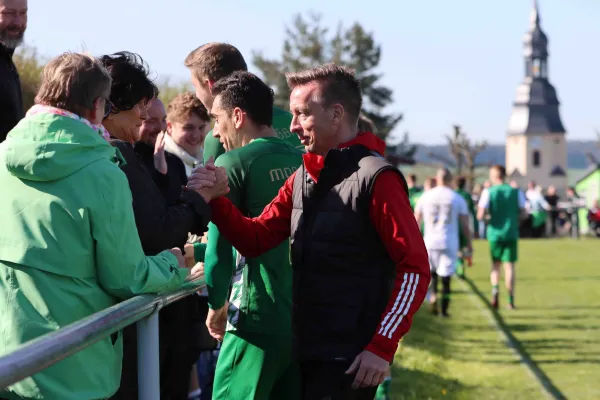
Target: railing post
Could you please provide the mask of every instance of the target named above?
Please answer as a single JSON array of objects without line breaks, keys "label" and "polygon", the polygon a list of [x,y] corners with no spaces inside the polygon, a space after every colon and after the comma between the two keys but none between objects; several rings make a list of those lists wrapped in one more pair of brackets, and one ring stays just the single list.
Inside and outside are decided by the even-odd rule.
[{"label": "railing post", "polygon": [[158,321],[159,319],[158,310],[148,317],[139,321],[137,326],[138,380],[138,400],[160,400],[160,385],[159,344],[159,326]]}]

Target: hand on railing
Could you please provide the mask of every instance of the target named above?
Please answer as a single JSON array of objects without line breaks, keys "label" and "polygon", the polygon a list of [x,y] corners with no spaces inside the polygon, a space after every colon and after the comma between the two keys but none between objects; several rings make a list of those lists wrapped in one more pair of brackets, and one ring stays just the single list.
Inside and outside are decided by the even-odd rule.
[{"label": "hand on railing", "polygon": [[206,325],[209,331],[210,335],[219,341],[222,341],[225,334],[226,327],[227,321],[227,312],[229,304],[226,302],[224,306],[217,310],[210,309],[207,316]]}]

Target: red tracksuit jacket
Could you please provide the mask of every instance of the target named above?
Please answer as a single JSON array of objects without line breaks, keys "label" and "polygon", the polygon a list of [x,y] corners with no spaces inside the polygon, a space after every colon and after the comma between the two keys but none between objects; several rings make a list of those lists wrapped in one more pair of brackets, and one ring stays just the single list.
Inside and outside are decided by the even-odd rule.
[{"label": "red tracksuit jacket", "polygon": [[[370,343],[365,349],[391,362],[397,349],[399,340],[409,331],[413,316],[424,300],[430,280],[430,270],[427,252],[418,226],[416,222],[400,177],[394,171],[384,171],[376,179],[373,189],[370,210],[370,217],[396,267],[396,280],[385,311],[381,317],[381,322]],[[224,196],[211,201],[212,221],[239,252],[246,257],[256,257],[276,246],[291,235],[290,228],[294,174],[288,178],[276,197],[257,218],[247,218]],[[347,147],[354,144],[360,144],[383,155],[385,148],[385,142],[370,133],[361,133],[354,140],[339,147]],[[304,155],[304,167],[316,182],[324,163],[324,157],[309,153]]]}]

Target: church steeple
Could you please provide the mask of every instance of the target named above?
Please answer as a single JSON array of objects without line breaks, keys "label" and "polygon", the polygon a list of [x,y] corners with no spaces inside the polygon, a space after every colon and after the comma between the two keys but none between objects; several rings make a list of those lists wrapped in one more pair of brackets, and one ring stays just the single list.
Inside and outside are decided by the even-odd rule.
[{"label": "church steeple", "polygon": [[567,188],[567,149],[566,132],[561,120],[556,90],[550,82],[548,70],[548,38],[542,29],[539,9],[537,1],[533,1],[529,28],[524,38],[525,76],[517,91],[509,123],[506,147],[506,173],[521,185],[532,180],[545,187],[553,184],[560,193]]},{"label": "church steeple", "polygon": [[561,133],[565,132],[559,113],[559,103],[556,92],[549,80],[548,63],[548,38],[542,29],[538,2],[534,0],[530,18],[530,27],[524,37],[524,47],[525,77],[523,82],[517,90],[517,98],[513,105],[513,110],[508,131],[508,135],[522,135],[550,133]]},{"label": "church steeple", "polygon": [[530,18],[530,30],[525,34],[524,41],[525,71],[526,77],[533,79],[539,78],[544,79],[548,79],[548,39],[541,27],[541,22],[538,4],[537,0],[533,0],[533,6]]}]

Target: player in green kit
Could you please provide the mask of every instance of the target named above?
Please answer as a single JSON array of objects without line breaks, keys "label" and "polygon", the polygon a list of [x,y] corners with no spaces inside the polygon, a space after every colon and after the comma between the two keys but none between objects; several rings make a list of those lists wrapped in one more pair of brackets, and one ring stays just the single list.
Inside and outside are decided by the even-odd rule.
[{"label": "player in green kit", "polygon": [[[207,324],[212,335],[223,341],[217,365],[212,398],[237,400],[248,399],[292,399],[299,394],[299,372],[292,358],[291,317],[292,271],[290,263],[288,240],[260,257],[250,259],[233,252],[231,244],[221,235],[215,225],[210,224],[208,235],[208,243],[205,256],[205,276],[207,284],[210,309]],[[278,137],[272,125],[273,91],[257,77],[247,72],[238,71],[212,85],[214,98],[211,114],[215,120],[214,134],[224,146],[226,152],[217,158],[214,166],[226,168],[230,189],[229,198],[247,217],[257,217],[274,198],[285,181],[302,164],[302,152]],[[231,283],[231,293],[226,303]]]},{"label": "player in green kit", "polygon": [[487,228],[487,234],[493,266],[490,278],[492,286],[492,307],[498,308],[500,264],[504,264],[505,278],[505,283],[508,293],[509,308],[514,310],[515,264],[518,259],[519,224],[522,211],[525,206],[526,200],[521,191],[512,187],[505,182],[506,171],[503,166],[497,165],[490,168],[490,180],[492,185],[487,191],[483,192],[478,204],[477,218],[481,221],[486,220]]},{"label": "player in green kit", "polygon": [[[475,206],[474,202],[470,193],[465,190],[466,184],[466,178],[463,176],[459,176],[456,180],[456,192],[466,201],[470,216],[473,222],[471,226],[472,232],[478,232],[478,223]],[[459,229],[459,256],[457,260],[457,264],[456,273],[459,278],[465,278],[465,263],[470,265],[471,255],[466,252],[465,250],[467,246],[467,240],[464,234]]]},{"label": "player in green kit", "polygon": [[[192,51],[185,60],[185,64],[192,72],[192,82],[196,90],[196,95],[209,111],[213,100],[212,87],[216,81],[237,71],[247,71],[247,64],[238,49],[230,44],[214,42],[205,44]],[[289,129],[292,121],[292,114],[282,109],[272,106],[273,118],[272,126],[277,136],[303,152],[304,148],[296,134],[291,133]],[[214,137],[211,130],[207,135],[204,145],[204,163],[210,159],[215,160],[226,151],[218,139]]]},{"label": "player in green kit", "polygon": [[423,192],[422,188],[417,186],[417,178],[415,174],[410,174],[407,178],[407,182],[409,193],[409,199],[411,207],[413,210],[418,200]]}]

